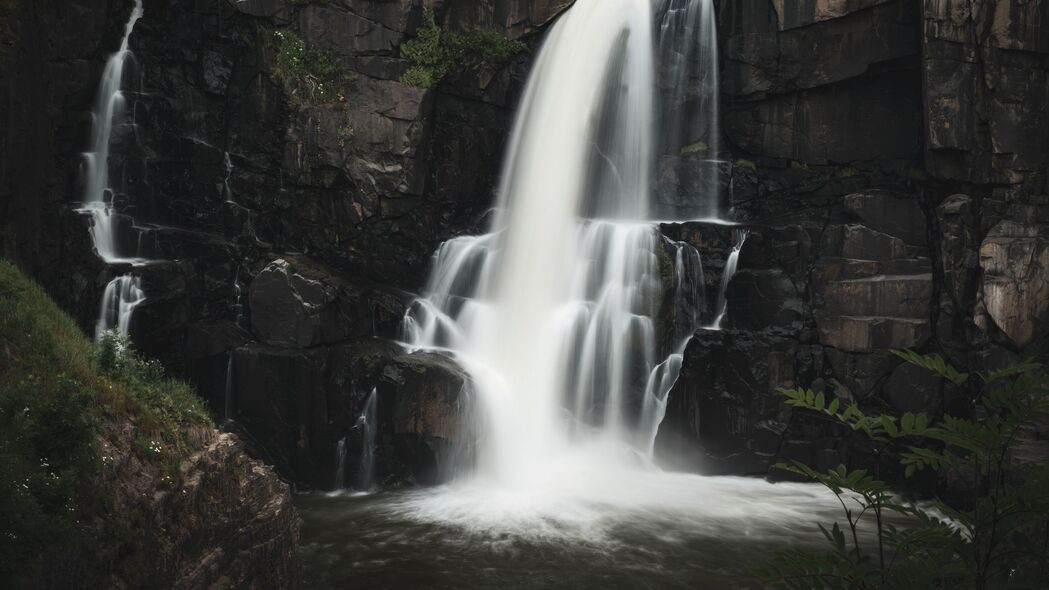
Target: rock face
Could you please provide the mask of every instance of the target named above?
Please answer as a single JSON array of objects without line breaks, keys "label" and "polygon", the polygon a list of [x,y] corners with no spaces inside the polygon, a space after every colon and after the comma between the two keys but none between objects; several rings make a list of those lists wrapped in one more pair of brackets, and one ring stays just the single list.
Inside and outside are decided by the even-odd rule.
[{"label": "rock face", "polygon": [[300,525],[287,484],[279,480],[271,469],[248,457],[235,435],[197,427],[189,438],[193,441],[174,478],[149,461],[143,461],[134,450],[134,428],[122,430],[106,429],[101,440],[102,463],[94,492],[109,502],[103,517],[87,525],[97,539],[90,552],[48,558],[49,567],[33,588],[170,588],[174,589],[295,588],[300,575],[295,557]]},{"label": "rock face", "polygon": [[844,459],[875,461],[849,445],[847,435],[800,413],[784,412],[776,387],[809,387],[874,412],[968,413],[967,395],[894,358],[890,349],[908,348],[942,354],[962,369],[987,368],[1027,356],[1046,357],[1046,261],[1047,116],[1023,105],[1038,104],[1049,90],[1049,53],[1045,7],[1037,3],[873,0],[782,2],[726,1],[720,6],[726,139],[732,147],[731,202],[750,234],[739,257],[739,270],[728,286],[728,332],[699,332],[686,351],[681,378],[673,390],[657,446],[667,464],[714,472],[765,473],[772,462],[799,458],[824,468]]},{"label": "rock face", "polygon": [[392,293],[369,292],[341,279],[322,267],[303,259],[297,259],[294,264],[279,258],[265,267],[252,282],[249,291],[249,305],[252,326],[258,339],[268,345],[289,348],[305,348],[373,335],[393,336],[403,315],[405,305],[404,298]]}]

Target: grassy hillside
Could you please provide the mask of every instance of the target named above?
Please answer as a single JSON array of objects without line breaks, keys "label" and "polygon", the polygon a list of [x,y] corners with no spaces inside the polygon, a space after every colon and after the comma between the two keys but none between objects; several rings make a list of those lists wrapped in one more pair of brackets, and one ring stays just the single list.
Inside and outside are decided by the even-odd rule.
[{"label": "grassy hillside", "polygon": [[106,494],[98,492],[96,479],[105,458],[99,451],[108,433],[131,431],[135,456],[166,473],[162,481],[177,485],[179,460],[190,442],[186,440],[191,426],[209,424],[209,418],[198,398],[186,384],[165,378],[159,363],[137,359],[127,342],[108,337],[100,346],[89,340],[40,288],[8,263],[0,260],[0,524],[0,585],[39,563],[40,556],[83,541],[90,522],[104,517],[108,508]]}]

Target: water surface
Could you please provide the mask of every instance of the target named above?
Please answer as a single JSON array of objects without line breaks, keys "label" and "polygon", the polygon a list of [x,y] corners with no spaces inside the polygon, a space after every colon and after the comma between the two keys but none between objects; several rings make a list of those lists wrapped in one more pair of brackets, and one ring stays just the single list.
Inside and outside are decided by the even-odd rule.
[{"label": "water surface", "polygon": [[778,549],[802,546],[821,548],[824,541],[815,524],[837,520],[833,499],[819,486],[788,483],[772,484],[756,479],[634,472],[632,479],[615,482],[599,475],[568,480],[565,485],[522,490],[498,489],[481,481],[427,490],[382,493],[366,496],[299,496],[297,503],[303,517],[302,554],[307,588],[529,589],[552,588],[590,589],[741,589],[763,587],[749,573]]}]

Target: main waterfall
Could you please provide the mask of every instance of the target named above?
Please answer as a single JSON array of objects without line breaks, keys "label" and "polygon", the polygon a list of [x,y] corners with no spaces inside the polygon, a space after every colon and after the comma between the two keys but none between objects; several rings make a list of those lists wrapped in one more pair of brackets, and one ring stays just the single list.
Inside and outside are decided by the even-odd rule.
[{"label": "main waterfall", "polygon": [[[829,502],[825,491],[809,484],[770,483],[758,478],[714,477],[663,471],[656,466],[652,451],[669,392],[679,377],[688,340],[726,306],[706,300],[701,255],[693,246],[665,238],[656,219],[720,221],[716,184],[704,175],[721,170],[717,159],[716,48],[713,32],[713,0],[577,0],[552,28],[533,66],[509,144],[495,213],[487,234],[453,238],[438,248],[426,292],[407,310],[403,335],[410,349],[448,354],[471,376],[461,418],[469,425],[452,457],[463,462],[445,486],[305,503],[306,523],[323,542],[323,571],[335,570],[327,587],[544,588],[738,588],[749,566],[744,555],[723,550],[735,543],[751,549],[773,541],[805,539],[798,531]],[[664,198],[665,163],[690,181]],[[335,478],[344,481],[345,441]]]},{"label": "main waterfall", "polygon": [[[554,465],[635,465],[647,463],[667,392],[678,374],[681,346],[699,324],[694,308],[680,313],[673,294],[696,284],[700,257],[691,246],[666,240],[649,218],[657,106],[653,15],[659,7],[650,0],[579,0],[554,27],[539,54],[523,97],[507,154],[490,234],[452,239],[438,250],[426,296],[414,303],[405,320],[406,339],[413,348],[450,351],[473,378],[478,446],[475,478],[517,489],[539,486],[563,475]],[[692,0],[691,5],[710,5],[710,0]]]}]

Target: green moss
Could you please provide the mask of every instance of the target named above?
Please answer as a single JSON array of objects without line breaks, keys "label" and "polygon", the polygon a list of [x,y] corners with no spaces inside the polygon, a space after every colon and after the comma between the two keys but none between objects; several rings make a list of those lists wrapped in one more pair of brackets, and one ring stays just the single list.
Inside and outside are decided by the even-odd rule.
[{"label": "green moss", "polygon": [[424,21],[415,38],[400,45],[400,55],[411,65],[401,79],[402,83],[427,89],[437,84],[452,70],[482,70],[491,69],[507,61],[526,47],[523,43],[506,39],[499,32],[488,29],[479,29],[465,32],[443,31],[437,26],[434,11],[428,8],[424,13]]},{"label": "green moss", "polygon": [[0,581],[33,564],[41,553],[77,541],[81,522],[104,505],[89,488],[101,462],[96,441],[108,423],[132,424],[137,436],[161,446],[164,453],[154,453],[156,461],[169,462],[185,445],[185,428],[210,422],[200,402],[187,385],[165,379],[158,364],[137,359],[129,349],[117,353],[114,349],[97,348],[39,287],[8,263],[0,260],[0,522],[5,523],[0,539]]},{"label": "green moss", "polygon": [[698,142],[685,146],[680,150],[679,155],[683,157],[694,155],[706,155],[709,151],[709,147],[707,143],[703,142]]},{"label": "green moss", "polygon": [[324,52],[308,49],[305,43],[294,31],[282,29],[271,31],[269,37],[272,41],[272,46],[276,53],[273,62],[272,73],[275,79],[282,83],[290,99],[295,103],[344,101],[343,95],[337,88],[339,80],[339,69],[332,59]]},{"label": "green moss", "polygon": [[735,162],[735,166],[749,169],[756,172],[757,168],[755,161],[744,159],[737,159]]},{"label": "green moss", "polygon": [[793,169],[803,171],[809,171],[810,169],[807,163],[795,160],[790,160],[790,168]]}]

